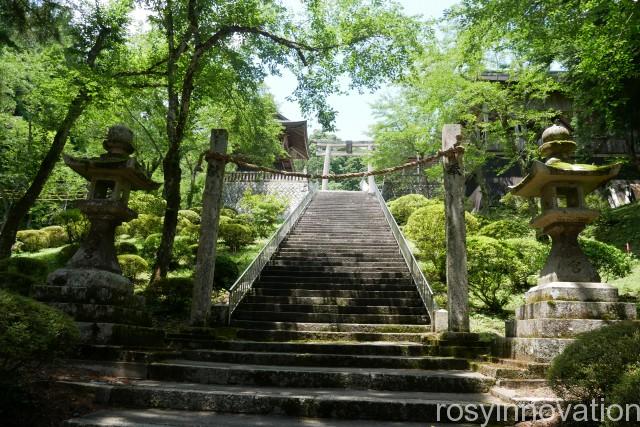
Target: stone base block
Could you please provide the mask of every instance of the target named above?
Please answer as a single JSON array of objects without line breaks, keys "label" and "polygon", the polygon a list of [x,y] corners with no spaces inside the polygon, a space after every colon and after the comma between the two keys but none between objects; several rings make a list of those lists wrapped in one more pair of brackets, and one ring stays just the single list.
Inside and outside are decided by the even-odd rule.
[{"label": "stone base block", "polygon": [[98,323],[86,322],[76,322],[80,330],[81,339],[83,343],[92,344],[103,344],[118,345],[140,347],[151,347],[164,345],[165,333],[161,329],[130,325],[102,322]]},{"label": "stone base block", "polygon": [[505,357],[513,359],[530,361],[535,362],[549,363],[555,357],[561,353],[569,345],[574,341],[574,339],[560,338],[506,338],[505,343]]},{"label": "stone base block", "polygon": [[520,320],[541,319],[589,319],[612,320],[635,320],[637,317],[637,309],[635,304],[631,303],[603,302],[565,301],[541,301],[536,303],[526,304],[516,309],[516,319]]},{"label": "stone base block", "polygon": [[114,289],[119,291],[133,293],[133,286],[131,281],[121,275],[113,273],[108,271],[92,269],[85,269],[63,268],[55,271],[50,274],[47,279],[47,284],[54,286],[87,287],[85,288],[107,288]]},{"label": "stone base block", "polygon": [[552,283],[542,284],[530,289],[525,295],[526,303],[530,304],[542,301],[556,300],[567,301],[602,302],[618,302],[618,289],[605,283],[582,282],[550,282]]},{"label": "stone base block", "polygon": [[506,323],[506,337],[531,338],[572,338],[581,333],[598,329],[614,322],[610,320],[584,319],[530,319],[526,320],[517,320]]},{"label": "stone base block", "polygon": [[111,322],[134,325],[146,326],[150,326],[152,322],[149,314],[145,311],[118,306],[95,304],[88,304],[64,302],[48,302],[47,304],[60,310],[66,313],[79,322]]},{"label": "stone base block", "polygon": [[134,295],[130,290],[123,291],[113,288],[97,287],[75,286],[64,286],[38,285],[33,287],[33,295],[37,300],[45,302],[84,303],[89,304],[103,304],[123,306],[141,309],[144,307],[144,297]]}]

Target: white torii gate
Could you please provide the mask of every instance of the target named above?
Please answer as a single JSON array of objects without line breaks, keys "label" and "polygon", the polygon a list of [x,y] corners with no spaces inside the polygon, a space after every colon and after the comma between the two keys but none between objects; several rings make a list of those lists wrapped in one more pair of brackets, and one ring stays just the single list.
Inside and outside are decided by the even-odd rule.
[{"label": "white torii gate", "polygon": [[[374,145],[373,141],[351,141],[329,140],[315,140],[316,148],[324,148],[324,151],[316,151],[316,156],[324,156],[323,172],[322,175],[326,176],[330,174],[330,167],[331,157],[365,157],[372,151]],[[374,176],[368,176],[368,184],[369,192],[374,187]],[[328,178],[322,178],[322,191],[328,190]],[[367,166],[367,171],[370,172],[374,169],[370,160]]]}]

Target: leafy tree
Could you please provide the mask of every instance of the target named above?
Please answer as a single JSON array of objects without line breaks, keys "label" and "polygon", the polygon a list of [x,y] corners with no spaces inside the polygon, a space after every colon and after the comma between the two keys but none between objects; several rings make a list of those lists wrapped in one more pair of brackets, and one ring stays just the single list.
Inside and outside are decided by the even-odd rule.
[{"label": "leafy tree", "polygon": [[573,122],[579,142],[589,143],[617,135],[626,139],[631,157],[640,168],[640,162],[634,150],[637,142],[637,125],[640,121],[640,107],[637,101],[640,91],[640,51],[637,46],[640,35],[640,17],[637,0],[612,1],[608,0],[571,1],[555,0],[526,1],[520,0],[463,0],[459,6],[451,11],[450,16],[462,29],[465,34],[464,52],[468,54],[489,49],[519,57],[535,66],[547,69],[556,61],[566,70],[563,82],[575,104],[573,109],[575,116]]},{"label": "leafy tree", "polygon": [[382,79],[398,77],[403,71],[410,52],[416,48],[422,29],[419,23],[402,15],[398,6],[377,1],[353,0],[337,2],[306,2],[300,17],[294,16],[280,2],[247,0],[230,2],[212,1],[208,2],[167,0],[148,2],[155,41],[150,63],[162,65],[167,94],[166,127],[168,146],[163,161],[164,193],[167,203],[162,238],[152,280],[166,276],[171,257],[171,248],[176,235],[177,213],[180,207],[181,161],[183,143],[195,121],[195,114],[202,102],[213,97],[227,97],[227,88],[231,88],[240,96],[257,93],[260,83],[269,71],[277,73],[280,67],[292,70],[299,83],[295,94],[304,112],[317,111],[321,123],[328,128],[336,113],[327,107],[326,95],[339,91],[336,76],[349,75],[352,88],[376,87]]},{"label": "leafy tree", "polygon": [[[115,0],[105,5],[98,3],[93,5],[82,3],[75,4],[75,17],[69,30],[71,42],[65,45],[55,44],[46,47],[39,55],[40,62],[33,66],[40,72],[37,88],[28,95],[32,106],[31,111],[46,132],[47,141],[52,134],[52,140],[33,177],[26,192],[10,207],[0,234],[0,258],[9,256],[19,225],[42,191],[55,166],[56,162],[63,150],[74,124],[91,103],[100,97],[112,83],[112,70],[123,60],[122,49],[128,19],[127,14],[131,7],[130,0]],[[13,53],[3,53],[3,58]]]}]

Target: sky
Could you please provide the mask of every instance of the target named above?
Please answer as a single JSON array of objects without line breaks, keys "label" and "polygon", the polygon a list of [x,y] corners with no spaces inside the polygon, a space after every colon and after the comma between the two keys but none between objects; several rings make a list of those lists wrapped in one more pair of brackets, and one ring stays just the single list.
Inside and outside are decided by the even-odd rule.
[{"label": "sky", "polygon": [[[336,123],[336,135],[341,139],[354,141],[371,139],[368,135],[368,130],[375,121],[372,111],[371,105],[384,94],[390,92],[390,86],[383,85],[379,90],[373,93],[358,94],[355,90],[346,95],[329,97],[329,103],[337,112]],[[321,128],[312,117],[304,117],[301,112],[296,102],[289,101],[285,98],[290,97],[296,86],[296,80],[292,74],[283,72],[282,76],[270,76],[264,81],[277,102],[279,112],[291,120],[309,119],[309,134],[315,129]],[[407,13],[411,15],[422,15],[426,18],[439,18],[445,10],[456,4],[459,0],[399,0]]]}]

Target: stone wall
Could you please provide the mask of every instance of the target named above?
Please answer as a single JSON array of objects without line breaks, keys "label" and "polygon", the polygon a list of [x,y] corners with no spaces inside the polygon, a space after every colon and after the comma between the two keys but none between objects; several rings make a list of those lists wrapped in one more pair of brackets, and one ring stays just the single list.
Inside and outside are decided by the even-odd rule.
[{"label": "stone wall", "polygon": [[224,205],[235,209],[239,209],[239,203],[243,195],[247,190],[251,190],[255,194],[269,194],[278,196],[284,198],[287,202],[289,207],[285,213],[285,216],[302,200],[309,190],[309,183],[307,179],[288,177],[278,175],[255,173],[233,173],[226,176],[223,191],[223,201]]}]

